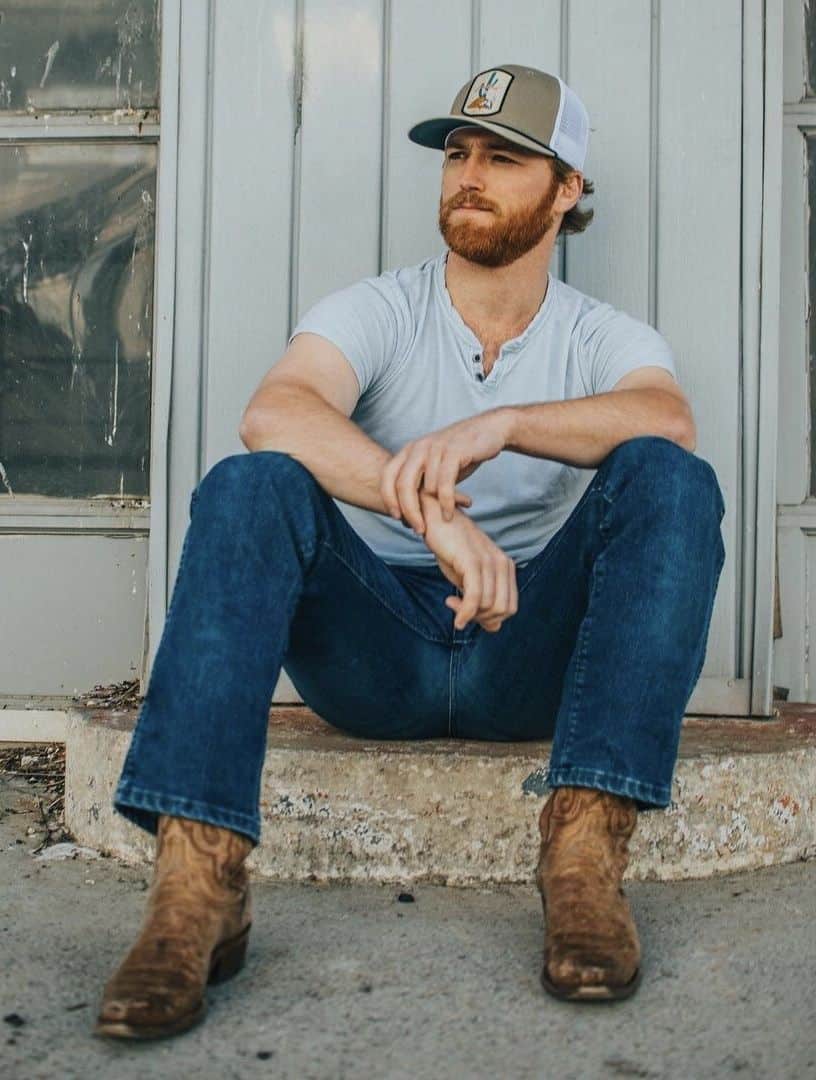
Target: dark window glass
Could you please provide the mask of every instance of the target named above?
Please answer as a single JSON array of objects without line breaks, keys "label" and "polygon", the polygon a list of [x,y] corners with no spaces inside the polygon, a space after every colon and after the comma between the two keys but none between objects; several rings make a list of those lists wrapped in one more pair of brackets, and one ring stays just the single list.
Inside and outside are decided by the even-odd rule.
[{"label": "dark window glass", "polygon": [[158,105],[159,41],[159,0],[4,0],[0,8],[0,110],[27,112],[102,109],[146,109]]},{"label": "dark window glass", "polygon": [[148,492],[155,197],[157,146],[143,142],[10,143],[0,147],[0,491],[6,495],[87,496],[145,496]]}]

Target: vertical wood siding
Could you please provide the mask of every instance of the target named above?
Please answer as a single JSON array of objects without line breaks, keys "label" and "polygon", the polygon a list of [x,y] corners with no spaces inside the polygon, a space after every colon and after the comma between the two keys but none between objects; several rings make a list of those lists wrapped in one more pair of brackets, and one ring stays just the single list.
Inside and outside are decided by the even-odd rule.
[{"label": "vertical wood siding", "polygon": [[579,289],[656,325],[676,351],[680,381],[691,399],[698,425],[698,454],[714,464],[728,505],[723,529],[728,555],[716,603],[704,676],[735,676],[740,587],[740,351],[742,11],[741,0],[618,0],[602,5],[592,0],[445,0],[242,0],[240,19],[226,0],[212,0],[206,231],[200,474],[225,455],[243,450],[237,435],[240,413],[263,374],[280,356],[293,323],[318,297],[368,275],[421,261],[445,248],[437,228],[441,154],[409,142],[406,131],[417,120],[447,112],[456,92],[475,70],[505,62],[526,63],[561,74],[587,104],[592,129],[585,174],[596,183],[595,219],[586,233],[559,243],[553,271]]}]

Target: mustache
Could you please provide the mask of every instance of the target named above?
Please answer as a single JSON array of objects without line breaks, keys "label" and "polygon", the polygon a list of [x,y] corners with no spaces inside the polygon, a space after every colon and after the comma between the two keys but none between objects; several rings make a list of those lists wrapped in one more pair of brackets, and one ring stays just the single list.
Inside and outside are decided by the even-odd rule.
[{"label": "mustache", "polygon": [[470,208],[493,211],[495,210],[494,206],[481,200],[476,199],[464,193],[459,193],[450,198],[444,208],[447,212],[457,208]]}]

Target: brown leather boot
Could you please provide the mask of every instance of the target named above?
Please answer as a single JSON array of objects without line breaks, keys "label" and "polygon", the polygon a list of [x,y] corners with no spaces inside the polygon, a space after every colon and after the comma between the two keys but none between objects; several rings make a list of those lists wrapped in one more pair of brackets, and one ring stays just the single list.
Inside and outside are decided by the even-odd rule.
[{"label": "brown leather boot", "polygon": [[184,818],[159,816],[153,880],[141,934],[105,988],[95,1034],[122,1038],[153,1039],[182,1032],[202,1019],[206,1013],[205,985],[230,978],[243,967],[251,921],[251,904],[245,860],[253,846],[249,838],[226,829]]},{"label": "brown leather boot", "polygon": [[640,948],[637,932],[621,883],[628,860],[628,842],[636,826],[637,812],[634,800],[593,789],[570,786],[557,788],[542,809],[539,824],[542,840],[536,878],[542,897],[547,928],[542,983],[551,994],[562,999],[597,1001],[620,999],[632,994],[640,982]]}]

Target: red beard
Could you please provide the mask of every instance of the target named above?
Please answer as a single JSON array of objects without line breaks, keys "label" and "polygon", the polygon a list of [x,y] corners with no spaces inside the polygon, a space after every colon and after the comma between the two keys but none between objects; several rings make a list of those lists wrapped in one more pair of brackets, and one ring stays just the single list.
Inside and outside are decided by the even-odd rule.
[{"label": "red beard", "polygon": [[[550,187],[536,205],[519,210],[508,216],[500,215],[495,206],[473,194],[460,191],[443,204],[440,198],[438,225],[441,233],[450,250],[468,260],[482,265],[496,267],[510,264],[536,246],[555,222],[551,211],[558,192],[558,179],[553,175]],[[452,211],[463,206],[468,206],[491,211],[491,214],[457,215],[451,220]]]}]

